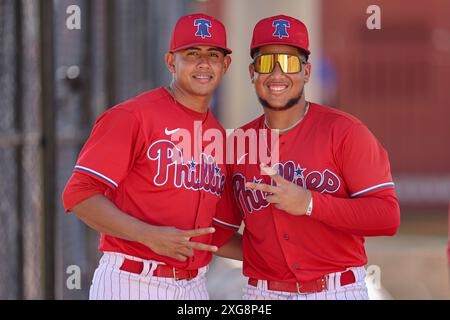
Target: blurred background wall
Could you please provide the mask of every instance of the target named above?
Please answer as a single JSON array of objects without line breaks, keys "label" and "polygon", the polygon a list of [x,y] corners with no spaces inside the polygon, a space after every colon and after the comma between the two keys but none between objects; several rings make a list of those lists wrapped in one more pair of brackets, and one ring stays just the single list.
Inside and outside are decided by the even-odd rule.
[{"label": "blurred background wall", "polygon": [[[284,13],[301,19],[310,28],[312,80],[307,87],[307,99],[352,113],[368,125],[388,151],[402,211],[402,227],[396,237],[366,239],[370,265],[380,266],[385,298],[408,299],[449,299],[447,250],[448,215],[450,195],[450,92],[447,77],[450,65],[450,2],[443,0],[432,0],[420,3],[406,1],[258,0],[132,0],[0,0],[0,169],[3,175],[0,184],[0,299],[86,299],[93,272],[98,262],[97,235],[74,217],[65,213],[61,203],[61,194],[81,147],[89,134],[95,119],[108,108],[143,91],[168,84],[170,78],[162,59],[168,47],[171,29],[179,17],[190,12],[206,12],[222,20],[227,25],[229,45],[233,50],[233,64],[211,106],[225,128],[236,128],[262,113],[248,75],[249,47],[253,26],[261,18]],[[238,264],[216,259],[212,265],[209,283],[211,297],[219,299],[239,298],[243,281]],[[82,273],[82,290],[68,290],[66,268],[71,265],[78,265]],[[367,30],[367,7],[373,3],[381,8],[381,30]],[[70,30],[66,27],[67,9],[72,4],[81,8],[81,30]]]}]

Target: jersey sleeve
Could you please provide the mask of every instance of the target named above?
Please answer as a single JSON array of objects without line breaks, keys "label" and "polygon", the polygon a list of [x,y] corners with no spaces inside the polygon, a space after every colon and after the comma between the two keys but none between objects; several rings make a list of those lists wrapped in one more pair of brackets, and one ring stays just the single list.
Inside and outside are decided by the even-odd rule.
[{"label": "jersey sleeve", "polygon": [[108,188],[105,184],[87,175],[74,172],[66,185],[62,195],[63,205],[66,211],[66,212],[70,212],[72,208],[81,202],[95,195],[104,194]]},{"label": "jersey sleeve", "polygon": [[382,188],[394,188],[394,183],[391,176],[388,154],[379,142],[364,124],[355,124],[349,130],[342,140],[337,150],[336,155],[337,160],[347,187],[350,197],[355,198]]},{"label": "jersey sleeve", "polygon": [[336,161],[348,191],[349,197],[340,198],[330,194],[324,194],[317,192],[313,192],[313,209],[311,217],[340,230],[360,236],[392,236],[397,232],[400,224],[400,211],[390,171],[390,166],[387,153],[370,131],[362,124],[356,124],[344,135],[336,155]]},{"label": "jersey sleeve", "polygon": [[233,235],[233,234],[239,230],[242,222],[242,216],[238,208],[235,200],[233,195],[230,169],[226,179],[225,186],[222,196],[217,205],[215,215],[213,219],[213,224],[216,228],[216,231],[213,236],[213,244],[219,246],[219,247],[228,241]]},{"label": "jersey sleeve", "polygon": [[346,198],[339,198],[329,194],[324,194],[317,192],[312,192],[313,200],[313,209],[310,217],[339,230],[359,236],[392,236],[396,234],[400,225],[400,210],[398,202],[393,189],[381,188],[370,193],[352,199]]},{"label": "jersey sleeve", "polygon": [[122,180],[126,177],[134,162],[136,157],[145,146],[145,140],[142,134],[140,124],[138,120],[133,114],[128,111],[119,109],[111,109],[101,116],[97,121],[89,138],[81,151],[77,162],[74,171],[85,174],[104,183],[109,187],[114,189],[118,187]]}]

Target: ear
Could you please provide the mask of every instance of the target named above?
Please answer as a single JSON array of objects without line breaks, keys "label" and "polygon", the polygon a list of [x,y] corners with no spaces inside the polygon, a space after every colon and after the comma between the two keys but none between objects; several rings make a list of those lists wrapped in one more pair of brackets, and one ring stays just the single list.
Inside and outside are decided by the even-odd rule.
[{"label": "ear", "polygon": [[309,82],[311,74],[311,65],[310,63],[306,63],[308,64],[304,65],[304,82],[307,83]]},{"label": "ear", "polygon": [[174,53],[168,52],[170,53],[166,53],[165,58],[166,67],[167,67],[169,71],[173,74],[175,73],[175,67],[174,63],[175,61],[175,57]]},{"label": "ear", "polygon": [[227,71],[232,62],[232,60],[230,56],[228,55],[227,54],[224,58],[224,71],[223,73],[224,75]]},{"label": "ear", "polygon": [[255,81],[255,76],[256,76],[253,63],[250,63],[249,66],[249,71],[251,82],[254,83]]}]

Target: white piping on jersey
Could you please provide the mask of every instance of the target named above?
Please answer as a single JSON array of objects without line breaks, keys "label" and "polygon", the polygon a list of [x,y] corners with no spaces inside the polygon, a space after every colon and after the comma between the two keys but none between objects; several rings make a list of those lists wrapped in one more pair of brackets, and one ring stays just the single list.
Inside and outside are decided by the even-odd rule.
[{"label": "white piping on jersey", "polygon": [[240,226],[233,225],[219,220],[215,218],[213,218],[213,221],[219,224],[235,229],[240,229]]},{"label": "white piping on jersey", "polygon": [[390,183],[385,183],[374,186],[363,190],[358,192],[351,195],[352,198],[368,192],[377,189],[384,187],[390,186],[394,186],[396,185],[392,182],[388,182]]},{"label": "white piping on jersey", "polygon": [[95,171],[91,169],[85,167],[79,166],[75,166],[75,170],[76,169],[83,171],[86,171],[95,175],[105,180],[113,185],[117,188],[118,186],[118,184],[111,179],[102,174]]}]

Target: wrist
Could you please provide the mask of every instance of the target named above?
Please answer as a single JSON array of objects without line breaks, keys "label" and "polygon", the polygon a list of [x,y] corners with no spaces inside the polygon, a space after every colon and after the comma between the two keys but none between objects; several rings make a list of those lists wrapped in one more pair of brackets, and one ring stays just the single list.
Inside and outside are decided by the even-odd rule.
[{"label": "wrist", "polygon": [[306,215],[310,216],[312,211],[312,195],[311,191],[305,189],[305,195],[303,199],[297,204],[295,212],[293,211],[292,210],[291,214],[300,216],[305,215]]},{"label": "wrist", "polygon": [[311,193],[310,198],[310,200],[307,208],[306,213],[307,216],[311,216],[313,209],[313,198]]},{"label": "wrist", "polygon": [[151,241],[155,232],[155,226],[144,223],[140,223],[135,227],[133,232],[134,238],[138,242],[142,244],[148,244],[149,241]]},{"label": "wrist", "polygon": [[310,216],[312,211],[312,192],[308,190],[304,190],[306,191],[306,196],[303,203],[302,210],[302,214],[305,215]]}]

